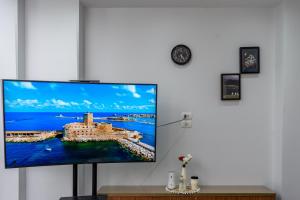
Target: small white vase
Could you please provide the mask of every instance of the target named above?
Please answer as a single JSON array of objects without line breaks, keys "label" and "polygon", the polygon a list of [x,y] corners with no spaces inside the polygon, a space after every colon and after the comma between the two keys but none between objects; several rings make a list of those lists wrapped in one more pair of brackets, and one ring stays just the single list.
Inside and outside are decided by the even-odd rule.
[{"label": "small white vase", "polygon": [[184,190],[186,190],[186,186],[187,178],[186,168],[185,165],[183,165],[181,171],[181,176],[183,180],[183,186]]},{"label": "small white vase", "polygon": [[184,177],[180,176],[179,187],[179,192],[184,192],[186,189],[186,187],[184,183],[183,178]]},{"label": "small white vase", "polygon": [[182,176],[185,181],[187,177],[186,171],[186,167],[184,166],[182,166],[181,172],[181,176]]}]

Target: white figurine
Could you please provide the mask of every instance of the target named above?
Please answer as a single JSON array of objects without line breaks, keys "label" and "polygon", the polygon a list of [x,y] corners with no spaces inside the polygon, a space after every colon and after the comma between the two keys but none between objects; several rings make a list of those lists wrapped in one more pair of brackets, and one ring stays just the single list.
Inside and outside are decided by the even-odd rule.
[{"label": "white figurine", "polygon": [[[182,183],[181,187],[185,192],[186,188],[187,176],[186,170],[186,166],[191,159],[192,159],[192,155],[191,154],[187,154],[187,156],[179,156],[178,159],[183,162],[182,163],[181,177],[179,177],[183,179],[179,181],[181,182],[179,183]],[[179,185],[179,189],[180,191],[180,187]]]}]

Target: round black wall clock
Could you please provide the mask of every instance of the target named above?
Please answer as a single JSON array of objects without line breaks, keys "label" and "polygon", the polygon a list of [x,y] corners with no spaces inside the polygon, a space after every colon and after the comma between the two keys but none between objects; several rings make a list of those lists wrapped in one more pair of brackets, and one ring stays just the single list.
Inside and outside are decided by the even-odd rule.
[{"label": "round black wall clock", "polygon": [[180,45],[175,46],[172,50],[171,55],[172,61],[179,65],[184,65],[188,63],[191,59],[192,55],[190,48],[185,45],[180,44]]}]

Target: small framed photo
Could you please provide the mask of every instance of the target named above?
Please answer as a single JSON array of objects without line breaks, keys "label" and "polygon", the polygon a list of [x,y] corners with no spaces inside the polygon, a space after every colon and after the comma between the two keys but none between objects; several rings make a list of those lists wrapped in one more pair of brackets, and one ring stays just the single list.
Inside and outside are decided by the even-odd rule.
[{"label": "small framed photo", "polygon": [[260,51],[259,47],[241,47],[240,50],[240,73],[243,74],[247,74],[260,73]]},{"label": "small framed photo", "polygon": [[241,98],[241,83],[240,74],[221,74],[221,100],[240,100]]}]

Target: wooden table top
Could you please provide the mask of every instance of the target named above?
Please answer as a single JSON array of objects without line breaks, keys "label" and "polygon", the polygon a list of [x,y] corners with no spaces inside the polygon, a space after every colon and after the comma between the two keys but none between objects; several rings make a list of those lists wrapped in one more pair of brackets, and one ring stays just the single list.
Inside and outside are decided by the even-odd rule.
[{"label": "wooden table top", "polygon": [[[156,196],[173,195],[175,194],[165,191],[165,186],[104,186],[99,189],[98,194],[106,194],[109,196],[148,196],[146,195]],[[264,186],[201,186],[201,189],[199,193],[193,194],[198,196],[201,195],[250,195],[248,196],[257,195],[262,195],[260,196],[269,195],[275,195],[275,193],[271,190]]]}]

